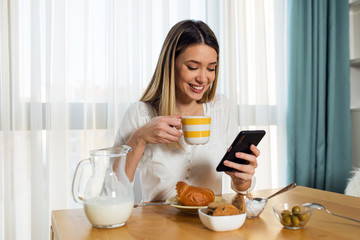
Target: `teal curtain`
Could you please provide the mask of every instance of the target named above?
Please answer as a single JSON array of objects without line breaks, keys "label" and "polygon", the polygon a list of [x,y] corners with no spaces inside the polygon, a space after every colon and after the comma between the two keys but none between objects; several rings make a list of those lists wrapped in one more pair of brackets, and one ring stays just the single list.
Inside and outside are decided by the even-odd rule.
[{"label": "teal curtain", "polygon": [[289,0],[289,78],[287,122],[288,156],[288,174],[287,178],[289,182],[293,181],[300,185],[336,192],[343,193],[350,175],[352,161],[351,156],[351,129],[350,106],[350,92],[349,73],[350,69],[349,58],[349,13],[348,0]]}]

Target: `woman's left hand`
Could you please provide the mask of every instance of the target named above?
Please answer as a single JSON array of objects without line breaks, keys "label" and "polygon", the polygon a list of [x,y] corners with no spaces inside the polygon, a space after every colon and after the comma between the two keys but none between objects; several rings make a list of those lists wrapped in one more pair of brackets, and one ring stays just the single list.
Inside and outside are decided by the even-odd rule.
[{"label": "woman's left hand", "polygon": [[231,177],[234,184],[239,191],[244,191],[248,189],[250,187],[252,178],[258,165],[257,161],[257,157],[260,155],[260,151],[255,145],[251,145],[250,148],[253,154],[247,154],[242,152],[238,152],[234,155],[238,158],[240,158],[248,161],[250,163],[248,164],[241,164],[229,161],[228,160],[224,161],[224,165],[232,168],[238,171],[227,171],[226,174],[227,174]]}]

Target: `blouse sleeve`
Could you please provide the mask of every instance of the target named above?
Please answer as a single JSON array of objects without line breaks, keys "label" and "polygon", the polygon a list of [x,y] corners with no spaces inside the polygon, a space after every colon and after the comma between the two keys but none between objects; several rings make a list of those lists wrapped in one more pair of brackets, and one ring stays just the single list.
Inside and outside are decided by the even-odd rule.
[{"label": "blouse sleeve", "polygon": [[234,106],[228,99],[225,95],[221,95],[222,108],[223,108],[226,126],[226,132],[227,146],[230,146],[233,141],[238,133],[239,131],[235,108]]},{"label": "blouse sleeve", "polygon": [[156,116],[156,112],[149,104],[142,102],[138,102],[130,105],[124,116],[116,135],[114,146],[125,145],[128,140],[133,132],[137,129],[142,126],[152,118]]},{"label": "blouse sleeve", "polygon": [[114,146],[124,145],[130,137],[134,130],[138,128],[137,120],[138,118],[135,104],[132,104],[128,109],[125,114],[121,123],[117,131],[116,137],[115,139]]}]

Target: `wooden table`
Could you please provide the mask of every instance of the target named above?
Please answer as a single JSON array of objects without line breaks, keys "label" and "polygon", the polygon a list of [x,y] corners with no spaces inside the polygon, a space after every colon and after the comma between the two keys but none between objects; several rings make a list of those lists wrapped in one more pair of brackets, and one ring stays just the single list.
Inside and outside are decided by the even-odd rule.
[{"label": "wooden table", "polygon": [[[60,240],[106,239],[238,239],[350,239],[360,239],[360,223],[358,223],[334,216],[320,210],[315,210],[307,225],[303,229],[297,230],[290,230],[283,228],[277,220],[272,210],[272,206],[280,203],[289,202],[301,203],[312,202],[316,202],[322,204],[335,213],[357,219],[360,219],[360,198],[304,187],[299,186],[294,189],[270,199],[264,211],[258,218],[252,219],[247,219],[242,227],[235,231],[223,232],[214,232],[204,227],[197,216],[188,215],[181,212],[177,209],[170,206],[150,206],[135,208],[131,216],[125,226],[113,229],[100,229],[92,228],[85,215],[82,209],[77,209],[57,210],[52,212],[51,239]],[[255,191],[254,195],[266,197],[278,190],[277,189]],[[222,195],[228,200],[232,198],[233,194]]]}]

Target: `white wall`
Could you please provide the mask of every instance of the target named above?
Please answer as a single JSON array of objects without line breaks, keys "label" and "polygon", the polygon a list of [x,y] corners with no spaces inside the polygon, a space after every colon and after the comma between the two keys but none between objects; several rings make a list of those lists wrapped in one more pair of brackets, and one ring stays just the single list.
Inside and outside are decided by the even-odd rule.
[{"label": "white wall", "polygon": [[360,168],[360,67],[351,67],[350,72],[350,92],[351,96],[350,101],[351,110],[352,130],[352,157],[353,167],[357,167]]},{"label": "white wall", "polygon": [[351,67],[350,70],[350,92],[351,96],[350,101],[350,105],[351,109],[360,108],[360,67]]},{"label": "white wall", "polygon": [[352,162],[353,168],[360,168],[360,109],[352,109],[351,113],[352,127]]}]

